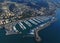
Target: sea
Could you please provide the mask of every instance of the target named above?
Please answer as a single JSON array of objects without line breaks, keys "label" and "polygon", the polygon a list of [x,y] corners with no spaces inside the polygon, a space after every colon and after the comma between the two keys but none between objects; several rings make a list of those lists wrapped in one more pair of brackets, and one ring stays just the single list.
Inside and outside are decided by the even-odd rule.
[{"label": "sea", "polygon": [[39,36],[43,39],[42,40],[41,42],[36,42],[36,40],[32,37],[26,37],[24,38],[20,37],[19,33],[18,35],[11,35],[7,36],[5,35],[1,35],[2,34],[0,30],[0,42],[1,43],[60,43],[60,8],[57,8],[56,12],[56,16],[57,20],[49,26],[39,32]]},{"label": "sea", "polygon": [[[39,36],[43,39],[42,40],[41,42],[35,42],[37,41],[33,38],[35,37],[26,37],[24,38],[20,37],[19,33],[18,35],[8,35],[10,36],[2,35],[1,36],[2,32],[1,33],[2,29],[0,32],[0,43],[60,43],[60,8],[57,8],[56,11],[56,16],[57,20],[49,26],[39,32]],[[4,32],[4,31],[3,30],[3,32]]]}]

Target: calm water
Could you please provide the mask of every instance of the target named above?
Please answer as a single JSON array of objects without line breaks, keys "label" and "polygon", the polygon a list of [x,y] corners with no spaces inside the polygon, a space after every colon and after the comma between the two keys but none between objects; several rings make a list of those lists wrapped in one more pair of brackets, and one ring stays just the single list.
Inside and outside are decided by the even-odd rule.
[{"label": "calm water", "polygon": [[43,39],[41,40],[43,40],[42,43],[60,43],[60,9],[57,9],[56,12],[57,21],[50,26],[40,32],[40,34]]},{"label": "calm water", "polygon": [[[42,42],[40,43],[60,43],[60,9],[57,9],[56,12],[57,21],[50,26],[40,32],[39,33],[39,34],[42,38]],[[28,37],[24,38],[21,38],[20,35],[16,35],[6,36],[1,36],[0,34],[0,43],[38,43],[33,39],[35,38],[26,38]]]}]

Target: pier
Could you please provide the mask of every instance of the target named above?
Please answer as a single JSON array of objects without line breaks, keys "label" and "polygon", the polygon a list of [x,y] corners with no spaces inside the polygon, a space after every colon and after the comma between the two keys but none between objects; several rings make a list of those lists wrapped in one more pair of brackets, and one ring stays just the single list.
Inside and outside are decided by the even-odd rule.
[{"label": "pier", "polygon": [[[23,19],[23,20],[19,20],[14,22],[16,22],[8,23],[8,24],[6,24],[4,26],[5,27],[6,35],[12,35],[12,34],[20,34],[20,35],[23,34],[23,36],[22,37],[26,37],[27,35],[28,37],[35,37],[36,41],[41,41],[42,40],[41,37],[38,34],[38,32],[49,26],[55,19],[53,16],[52,19],[50,20],[50,17],[45,17],[45,20],[44,17],[42,16],[42,18],[39,16],[39,17],[32,17],[28,19],[25,19],[25,20]],[[17,28],[15,27],[16,26],[16,24],[19,24],[21,30],[19,31],[19,30],[17,30]],[[23,21],[26,25],[28,25],[31,29],[30,29],[29,28],[27,29],[27,27],[23,24]],[[34,24],[35,27],[32,27],[33,25],[32,24]],[[32,31],[29,34],[28,31]],[[29,20],[33,20],[29,22]],[[34,24],[36,22],[37,24]],[[32,22],[33,21],[33,23]],[[31,24],[32,23],[32,24]],[[32,28],[31,28],[32,27]],[[21,31],[22,30],[22,31]]]}]

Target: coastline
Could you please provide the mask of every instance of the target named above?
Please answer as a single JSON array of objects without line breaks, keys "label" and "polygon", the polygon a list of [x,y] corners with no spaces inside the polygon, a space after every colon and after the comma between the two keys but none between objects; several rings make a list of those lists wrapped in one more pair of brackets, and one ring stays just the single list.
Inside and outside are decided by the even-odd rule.
[{"label": "coastline", "polygon": [[56,18],[53,19],[55,20],[52,20],[44,24],[43,27],[39,26],[38,29],[37,29],[34,31],[35,35],[35,40],[38,42],[42,40],[38,33],[38,32],[51,25],[52,22],[53,24],[56,20]]}]

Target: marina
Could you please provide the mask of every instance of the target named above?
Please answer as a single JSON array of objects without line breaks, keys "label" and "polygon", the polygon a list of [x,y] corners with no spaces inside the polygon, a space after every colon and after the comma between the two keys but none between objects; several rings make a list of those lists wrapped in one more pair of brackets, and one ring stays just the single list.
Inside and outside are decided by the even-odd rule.
[{"label": "marina", "polygon": [[[33,22],[33,23],[31,23],[28,21],[30,19],[23,21],[20,20],[19,22],[16,22],[12,24],[9,24],[9,27],[8,27],[8,25],[7,26],[8,28],[11,28],[12,30],[11,31],[12,31],[19,34],[18,32],[20,32],[23,33],[24,35],[25,33],[28,34],[29,33],[29,31],[32,31],[33,30],[33,31],[36,30],[35,28],[39,27],[40,28],[39,26],[44,27],[44,26],[42,26],[42,24],[49,22],[49,23],[52,22],[51,19],[47,19],[48,17],[46,18],[46,20],[42,19],[44,22],[42,22],[39,20],[39,23],[35,21]],[[34,22],[36,22],[37,24],[33,24]],[[47,24],[45,24],[46,26]],[[32,22],[32,19],[31,19]],[[33,33],[33,32],[30,32]],[[13,26],[11,27],[11,26]],[[14,27],[12,28],[12,27]],[[53,18],[53,17],[52,18]],[[40,19],[40,18],[39,18]],[[21,21],[21,22],[20,21]],[[50,21],[50,22],[49,21]],[[28,23],[28,24],[27,24]],[[7,30],[7,29],[6,30]],[[8,35],[9,35],[9,34]]]},{"label": "marina", "polygon": [[[11,39],[13,43],[14,43],[13,40],[15,40],[16,39],[17,40],[17,43],[18,43],[18,40],[21,41],[21,39],[20,38],[22,38],[23,43],[24,41],[27,38],[27,40],[26,40],[27,41],[27,43],[29,43],[27,40],[28,40],[28,38],[34,38],[34,40],[38,43],[38,42],[41,42],[42,41],[42,37],[40,36],[40,32],[51,25],[52,23],[54,23],[56,20],[55,14],[56,13],[55,10],[56,10],[57,6],[59,7],[58,5],[56,5],[53,3],[47,0],[4,0],[4,1],[0,0],[0,1],[2,1],[2,2],[0,2],[0,29],[1,31],[0,33],[2,38],[5,38],[5,35],[6,37],[11,37],[11,38],[8,39]],[[14,37],[15,36],[15,38],[14,39],[12,39],[12,37]],[[18,37],[19,39],[17,40]],[[8,38],[6,38],[7,40]],[[20,41],[19,43],[21,43]],[[3,36],[3,37],[2,37]],[[16,38],[17,37],[17,38]]]}]

